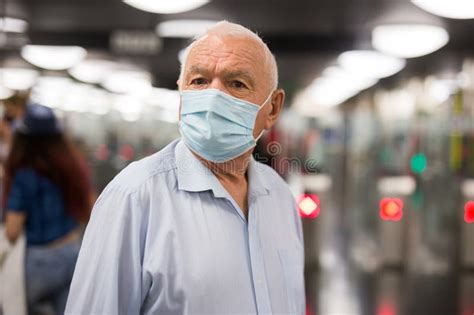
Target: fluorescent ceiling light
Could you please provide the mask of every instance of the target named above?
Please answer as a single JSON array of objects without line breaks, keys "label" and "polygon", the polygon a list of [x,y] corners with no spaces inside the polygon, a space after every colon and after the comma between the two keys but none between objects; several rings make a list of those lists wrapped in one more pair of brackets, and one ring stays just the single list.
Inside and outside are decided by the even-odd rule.
[{"label": "fluorescent ceiling light", "polygon": [[141,10],[153,13],[166,14],[171,14],[180,13],[188,11],[193,10],[209,2],[209,0],[123,0],[123,2],[131,6]]},{"label": "fluorescent ceiling light", "polygon": [[116,63],[111,61],[94,59],[87,59],[89,60],[84,60],[72,68],[68,71],[71,76],[80,81],[93,84],[97,84],[103,81],[112,71],[116,70],[120,66]]},{"label": "fluorescent ceiling light", "polygon": [[405,67],[406,61],[403,59],[390,56],[374,51],[364,50],[356,50],[342,53],[339,57],[338,61],[342,68],[348,72],[359,76],[379,79],[391,76],[397,73]]},{"label": "fluorescent ceiling light", "polygon": [[339,67],[328,67],[323,73],[323,77],[316,79],[307,89],[307,95],[313,104],[331,107],[341,104],[350,98],[356,95],[361,91],[370,87],[376,84],[378,80],[373,78],[363,77],[350,73]]},{"label": "fluorescent ceiling light", "polygon": [[456,92],[457,90],[461,88],[461,82],[455,79],[444,79],[428,78],[426,82],[428,93],[431,97],[439,103],[442,103],[448,100],[450,96]]},{"label": "fluorescent ceiling light", "polygon": [[83,83],[77,83],[75,82],[71,84],[66,93],[63,94],[63,99],[60,109],[67,111],[72,111],[82,113],[87,112],[89,107],[89,100],[88,98],[93,89],[93,86]]},{"label": "fluorescent ceiling light", "polygon": [[153,88],[149,95],[144,97],[144,103],[147,105],[160,108],[161,110],[158,115],[158,119],[168,122],[173,123],[177,122],[179,118],[180,94],[178,90],[172,90],[161,88]]},{"label": "fluorescent ceiling light", "polygon": [[89,111],[94,114],[100,115],[104,115],[108,113],[110,109],[111,105],[111,99],[110,94],[106,91],[102,89],[98,88],[94,88],[88,96],[89,96]]},{"label": "fluorescent ceiling light", "polygon": [[39,75],[37,71],[31,69],[17,68],[4,68],[0,70],[0,84],[10,89],[15,90],[27,90],[33,87]]},{"label": "fluorescent ceiling light", "polygon": [[[416,109],[416,100],[414,95],[405,89],[397,89],[399,90],[387,91],[377,91],[374,98],[377,111],[382,121],[408,121],[414,116]],[[402,124],[398,124],[397,127],[402,127]]]},{"label": "fluorescent ceiling light", "polygon": [[67,77],[59,76],[42,76],[38,79],[37,86],[37,87],[52,88],[52,89],[61,88],[73,83],[74,81]]},{"label": "fluorescent ceiling light", "polygon": [[448,18],[457,19],[474,19],[474,1],[470,0],[452,0],[448,1],[444,0],[412,0],[413,3],[424,10],[436,15]]},{"label": "fluorescent ceiling light", "polygon": [[[312,96],[310,96],[309,87],[307,87],[296,94],[292,102],[292,106],[299,115],[311,117],[319,117],[324,118],[325,123],[334,111],[334,108],[330,106],[321,106],[314,100]],[[294,187],[296,194],[301,193],[300,188],[303,189],[302,185],[303,183],[298,182],[297,186]],[[292,127],[296,127],[293,123]]]},{"label": "fluorescent ceiling light", "polygon": [[6,17],[4,18],[0,18],[0,31],[4,32],[19,33],[25,33],[28,27],[28,23],[25,21],[20,19],[14,18]]},{"label": "fluorescent ceiling light", "polygon": [[150,92],[144,99],[145,103],[148,105],[163,108],[161,109],[169,110],[173,111],[178,109],[180,104],[180,95],[179,91],[161,88],[153,88]]},{"label": "fluorescent ceiling light", "polygon": [[149,93],[152,88],[151,81],[151,76],[148,72],[135,70],[118,70],[110,73],[102,82],[102,86],[109,91],[114,93],[123,94],[130,94],[143,95]]},{"label": "fluorescent ceiling light", "polygon": [[379,81],[375,78],[365,76],[360,73],[355,73],[349,72],[344,69],[340,67],[333,66],[326,69],[323,73],[323,77],[326,81],[331,80],[337,85],[346,90],[355,90],[359,91],[364,90],[376,84]]},{"label": "fluorescent ceiling light", "polygon": [[43,76],[39,78],[32,92],[32,100],[52,108],[68,111],[83,113],[91,113],[101,115],[108,113],[111,106],[111,98],[109,93],[104,90],[88,84],[80,83],[74,81],[70,78],[66,77]]},{"label": "fluorescent ceiling light", "polygon": [[28,45],[22,48],[21,55],[28,62],[38,67],[49,70],[66,70],[76,65],[84,59],[87,53],[84,48],[76,46],[52,46],[32,45]]},{"label": "fluorescent ceiling light", "polygon": [[73,83],[64,96],[63,104],[61,108],[66,111],[72,111],[84,113],[92,113],[98,115],[103,115],[109,112],[111,105],[111,98],[109,93],[104,90],[88,84],[80,83]]},{"label": "fluorescent ceiling light", "polygon": [[161,23],[157,25],[156,30],[157,34],[161,37],[184,38],[192,38],[203,34],[211,27],[215,25],[218,21],[206,20],[169,20]]},{"label": "fluorescent ceiling light", "polygon": [[120,112],[122,118],[127,121],[135,121],[139,120],[143,110],[143,103],[136,97],[128,95],[116,95],[113,101],[113,105],[116,110]]},{"label": "fluorescent ceiling light", "polygon": [[38,78],[36,85],[32,89],[31,97],[33,101],[52,108],[62,108],[65,94],[69,92],[74,82],[72,79],[66,77],[50,76],[43,76]]},{"label": "fluorescent ceiling light", "polygon": [[372,44],[374,48],[384,53],[398,57],[405,58],[413,58],[429,54],[441,48],[447,44],[449,40],[449,36],[447,32],[444,28],[432,25],[414,24],[393,24],[391,25],[383,25],[375,27],[372,33]]},{"label": "fluorescent ceiling light", "polygon": [[330,107],[338,105],[342,103],[353,96],[354,96],[360,91],[353,89],[343,89],[337,80],[326,79],[322,78],[315,81],[312,85],[308,87],[307,94],[310,99],[312,103],[319,105]]}]

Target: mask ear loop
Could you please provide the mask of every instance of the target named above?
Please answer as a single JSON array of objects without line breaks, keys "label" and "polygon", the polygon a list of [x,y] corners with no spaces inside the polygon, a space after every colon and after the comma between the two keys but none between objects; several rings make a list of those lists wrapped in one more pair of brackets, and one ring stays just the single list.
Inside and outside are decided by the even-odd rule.
[{"label": "mask ear loop", "polygon": [[[273,89],[267,98],[262,104],[258,110],[259,113],[260,111],[260,110],[266,106],[268,101],[269,101],[273,94],[274,90]],[[267,129],[263,128],[259,135],[255,139],[255,143],[261,138],[266,130]]]}]

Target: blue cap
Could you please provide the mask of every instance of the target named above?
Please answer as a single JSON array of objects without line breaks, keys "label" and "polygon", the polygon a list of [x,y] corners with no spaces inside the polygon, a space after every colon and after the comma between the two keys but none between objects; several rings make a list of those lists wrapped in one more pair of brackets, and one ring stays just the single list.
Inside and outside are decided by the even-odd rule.
[{"label": "blue cap", "polygon": [[52,109],[48,107],[42,105],[36,104],[29,104],[26,108],[23,118],[18,121],[14,128],[17,132],[28,135],[53,135],[62,133],[62,130],[56,117]]}]

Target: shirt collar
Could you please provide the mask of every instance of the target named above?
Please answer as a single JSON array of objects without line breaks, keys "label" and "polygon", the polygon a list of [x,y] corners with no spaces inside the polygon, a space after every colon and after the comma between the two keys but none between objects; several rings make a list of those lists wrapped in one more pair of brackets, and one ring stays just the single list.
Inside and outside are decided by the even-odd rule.
[{"label": "shirt collar", "polygon": [[175,156],[177,167],[177,173],[178,189],[193,192],[198,192],[212,190],[215,197],[226,197],[226,193],[214,175],[189,149],[181,139],[177,144],[175,150]]},{"label": "shirt collar", "polygon": [[[175,150],[175,156],[177,168],[177,173],[178,189],[193,192],[197,192],[211,190],[215,197],[220,197],[227,198],[228,194],[215,176],[189,149],[181,139],[177,144]],[[253,197],[263,195],[267,195],[269,192],[269,188],[267,183],[262,177],[262,170],[252,156],[248,169],[249,197]]]},{"label": "shirt collar", "polygon": [[247,171],[249,187],[249,197],[268,195],[270,190],[270,187],[267,182],[263,176],[264,171],[263,170],[263,166],[258,163],[252,155]]}]

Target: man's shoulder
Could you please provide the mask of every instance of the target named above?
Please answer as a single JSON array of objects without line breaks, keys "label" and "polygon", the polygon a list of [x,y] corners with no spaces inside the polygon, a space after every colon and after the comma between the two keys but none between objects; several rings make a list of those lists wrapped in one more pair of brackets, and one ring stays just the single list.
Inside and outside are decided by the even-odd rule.
[{"label": "man's shoulder", "polygon": [[131,163],[116,175],[114,179],[109,183],[108,188],[118,188],[124,190],[132,191],[137,190],[140,186],[151,178],[164,174],[176,168],[175,149],[176,145],[179,141],[175,140],[161,150],[149,156],[137,161]]}]

